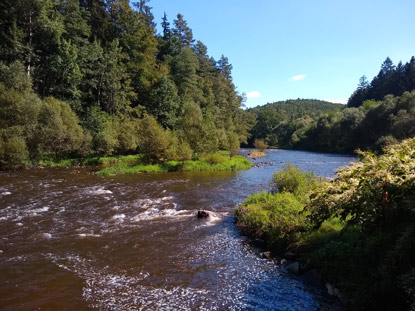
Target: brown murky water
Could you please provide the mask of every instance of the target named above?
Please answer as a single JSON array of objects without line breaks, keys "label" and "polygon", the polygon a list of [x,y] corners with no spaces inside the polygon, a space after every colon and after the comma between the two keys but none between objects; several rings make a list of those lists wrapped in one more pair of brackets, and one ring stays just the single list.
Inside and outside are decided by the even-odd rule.
[{"label": "brown murky water", "polygon": [[[0,173],[0,310],[319,310],[326,299],[322,291],[289,274],[282,268],[258,256],[258,252],[245,243],[239,231],[234,225],[233,210],[247,195],[268,188],[272,174],[290,160],[302,169],[313,170],[321,176],[333,176],[336,169],[351,162],[353,157],[293,151],[270,151],[262,161],[273,162],[270,166],[255,167],[248,171],[237,172],[218,172],[143,174],[109,177],[94,176],[92,168],[44,169],[6,173]],[[208,210],[211,214],[208,220],[199,220],[194,216],[199,209]]]}]

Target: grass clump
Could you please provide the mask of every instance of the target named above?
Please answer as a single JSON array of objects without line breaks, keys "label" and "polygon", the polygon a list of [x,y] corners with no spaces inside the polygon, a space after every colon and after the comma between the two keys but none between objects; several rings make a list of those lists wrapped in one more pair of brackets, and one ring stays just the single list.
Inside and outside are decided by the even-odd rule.
[{"label": "grass clump", "polygon": [[258,194],[253,194],[244,201],[236,210],[236,217],[238,225],[242,227],[247,233],[255,236],[264,239],[270,249],[276,252],[283,252],[287,246],[298,241],[299,237],[308,227],[305,214],[301,213],[307,200],[307,192],[311,190],[319,180],[311,173],[306,173],[302,172],[294,165],[288,164],[284,169],[274,174],[273,179],[277,193],[270,193],[262,192]]},{"label": "grass clump", "polygon": [[306,172],[302,172],[299,168],[292,164],[288,163],[283,169],[277,172],[273,176],[273,182],[275,189],[281,192],[286,192],[294,194],[298,199],[305,202],[308,192],[316,188],[319,183],[319,179],[312,173]]},{"label": "grass clump", "polygon": [[274,251],[279,252],[283,251],[289,244],[295,241],[298,233],[304,230],[305,221],[304,216],[300,214],[303,204],[291,193],[281,193],[273,194],[262,192],[258,194],[254,194],[245,200],[236,210],[236,217],[240,226],[252,236],[263,239],[267,242],[268,247]]}]

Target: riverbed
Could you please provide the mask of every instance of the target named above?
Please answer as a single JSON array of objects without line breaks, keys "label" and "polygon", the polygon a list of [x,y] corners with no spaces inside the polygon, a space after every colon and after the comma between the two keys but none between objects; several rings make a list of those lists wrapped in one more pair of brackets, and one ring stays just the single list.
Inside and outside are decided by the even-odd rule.
[{"label": "riverbed", "polygon": [[[354,161],[355,157],[298,151],[269,150],[266,157],[252,160],[257,165],[249,170],[237,172],[184,172],[143,174],[102,177],[94,174],[96,168],[52,168],[0,173],[0,310],[291,310],[307,310],[338,309],[338,305],[327,297],[323,289],[287,272],[284,268],[260,256],[258,250],[248,244],[234,224],[233,211],[244,198],[252,193],[270,189],[272,174],[290,161],[300,168],[328,178],[334,177],[337,169]],[[209,211],[209,219],[196,219],[197,210]]]}]

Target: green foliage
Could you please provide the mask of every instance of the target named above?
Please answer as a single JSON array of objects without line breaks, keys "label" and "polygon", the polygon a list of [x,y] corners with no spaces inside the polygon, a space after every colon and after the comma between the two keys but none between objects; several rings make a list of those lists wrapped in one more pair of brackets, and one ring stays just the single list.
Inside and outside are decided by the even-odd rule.
[{"label": "green foliage", "polygon": [[237,134],[231,133],[228,136],[228,148],[230,157],[232,157],[236,155],[239,152],[240,144]]},{"label": "green foliage", "polygon": [[222,156],[225,161],[218,163],[210,163],[205,160],[181,161],[167,161],[162,163],[150,164],[146,163],[145,157],[140,160],[139,163],[130,164],[123,162],[105,168],[97,172],[97,174],[106,176],[110,175],[125,174],[131,174],[143,172],[146,173],[161,172],[184,171],[234,171],[248,169],[251,167],[252,163],[241,156],[236,156],[231,159]]},{"label": "green foliage", "polygon": [[[319,270],[324,279],[338,287],[344,299],[344,309],[349,310],[409,310],[414,304],[415,290],[413,256],[415,255],[415,213],[414,201],[415,179],[415,139],[409,139],[397,145],[386,147],[384,155],[378,156],[368,152],[360,152],[361,161],[340,170],[337,178],[318,185],[313,177],[306,173],[299,177],[298,169],[288,167],[274,175],[278,186],[288,192],[273,194],[265,193],[255,194],[245,200],[236,210],[237,223],[250,234],[263,238],[267,241],[269,248],[281,253],[288,249],[293,250]],[[305,183],[312,192],[308,195],[299,195]]]},{"label": "green foliage", "polygon": [[362,77],[356,90],[349,99],[347,105],[350,107],[357,107],[362,106],[367,109],[376,105],[376,101],[383,100],[386,95],[400,96],[405,92],[412,92],[415,88],[415,57],[412,57],[409,62],[404,65],[400,62],[396,67],[388,56],[383,63],[379,72],[370,83],[366,79],[366,77]]},{"label": "green foliage", "polygon": [[295,166],[289,163],[283,168],[283,169],[273,174],[273,182],[276,188],[280,192],[285,192],[294,194],[300,201],[305,202],[307,197],[307,193],[317,187],[319,183],[319,179],[312,173],[303,172]]},{"label": "green foliage", "polygon": [[36,136],[30,140],[31,146],[35,145],[37,150],[38,154],[42,156],[53,157],[65,155],[69,155],[79,149],[81,145],[83,136],[82,128],[80,127],[78,118],[67,103],[59,101],[53,98],[47,98],[40,107],[37,119],[37,127],[35,128]]},{"label": "green foliage", "polygon": [[209,154],[203,157],[202,160],[210,164],[219,164],[225,162],[227,159],[228,158],[218,153],[214,153],[216,154]]},{"label": "green foliage", "polygon": [[168,134],[157,122],[154,117],[148,115],[141,121],[140,140],[139,149],[145,156],[149,162],[154,163],[162,161],[165,155],[165,152],[169,146],[170,139]]},{"label": "green foliage", "polygon": [[6,137],[9,136],[0,130],[0,168],[5,169],[14,169],[24,167],[27,163],[29,158],[29,154],[24,140],[18,137]]},{"label": "green foliage", "polygon": [[271,194],[262,192],[257,194],[253,194],[242,203],[236,210],[236,217],[239,224],[244,230],[257,237],[265,239],[269,248],[278,252],[282,251],[291,243],[295,241],[298,233],[306,229],[305,217],[300,212],[304,206],[292,193],[283,193]]},{"label": "green foliage", "polygon": [[32,88],[32,81],[30,77],[26,74],[24,66],[20,61],[15,61],[8,66],[3,63],[0,63],[0,82],[2,82],[7,89],[14,89],[23,93],[31,92]]},{"label": "green foliage", "polygon": [[[193,156],[214,153],[220,148],[231,150],[231,155],[235,153],[238,142],[246,142],[254,122],[253,116],[240,108],[242,99],[232,82],[231,72],[232,66],[224,55],[218,62],[207,54],[207,47],[200,41],[195,42],[191,29],[182,15],[178,14],[172,29],[165,15],[163,19],[163,35],[157,35],[153,15],[147,1],[138,1],[134,10],[128,1],[55,1],[51,0],[33,1],[20,0],[14,1],[5,0],[0,6],[0,110],[1,128],[7,131],[17,126],[21,132],[16,138],[23,140],[32,162],[42,160],[53,161],[70,156],[110,155],[143,152],[151,162],[164,161],[168,152],[170,158],[186,161]],[[170,133],[175,133],[178,146],[172,146]],[[148,121],[148,116],[154,118],[157,122]]]},{"label": "green foliage", "polygon": [[318,118],[324,113],[331,111],[336,111],[345,107],[339,104],[335,104],[323,101],[315,100],[298,99],[296,100],[290,100],[283,102],[278,102],[252,108],[247,110],[255,115],[257,121],[252,130],[252,136],[250,139],[250,145],[257,139],[261,139],[265,140],[273,147],[279,146],[283,148],[292,148],[297,146],[299,141],[307,137],[306,132],[315,126]]},{"label": "green foliage", "polygon": [[[324,243],[314,252],[315,262],[334,263],[325,267],[324,274],[338,282],[349,297],[350,309],[357,305],[370,309],[377,309],[381,308],[385,310],[404,309],[408,307],[406,301],[413,303],[413,284],[410,277],[413,266],[412,259],[415,252],[414,200],[415,180],[415,139],[409,139],[397,145],[386,147],[384,155],[378,156],[368,152],[359,152],[362,161],[340,170],[337,178],[323,185],[312,194],[310,203],[306,207],[309,219],[316,228],[332,217],[341,219],[345,222],[344,235],[337,236],[336,240]],[[351,234],[355,237],[351,241],[345,238]],[[360,262],[357,269],[355,262]]]},{"label": "green foliage", "polygon": [[262,152],[264,152],[269,147],[267,143],[262,139],[255,139],[254,143],[254,147]]}]

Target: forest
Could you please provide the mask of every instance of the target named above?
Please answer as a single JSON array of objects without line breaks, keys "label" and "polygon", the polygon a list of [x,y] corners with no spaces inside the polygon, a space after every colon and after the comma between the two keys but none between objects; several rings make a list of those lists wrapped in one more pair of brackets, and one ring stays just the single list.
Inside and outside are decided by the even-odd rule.
[{"label": "forest", "polygon": [[5,0],[0,2],[0,168],[20,167],[44,159],[55,159],[104,155],[117,155],[141,153],[150,163],[195,158],[221,149],[234,150],[246,142],[255,120],[251,114],[242,109],[243,97],[237,92],[232,80],[232,66],[225,56],[217,60],[207,55],[207,47],[195,38],[184,17],[179,13],[171,24],[165,13],[161,22],[162,32],[158,33],[148,0],[141,0],[131,6],[128,0]]},{"label": "forest", "polygon": [[346,107],[329,103],[312,100],[298,100],[274,103],[249,109],[257,118],[257,122],[252,131],[251,141],[258,139],[266,139],[271,146],[277,146],[281,148],[338,153],[353,153],[358,149],[380,152],[386,146],[415,135],[415,75],[415,60],[413,56],[410,61],[404,65],[400,62],[396,68],[388,57],[382,65],[379,73],[369,85],[365,77],[361,78],[357,89],[351,96]]}]

